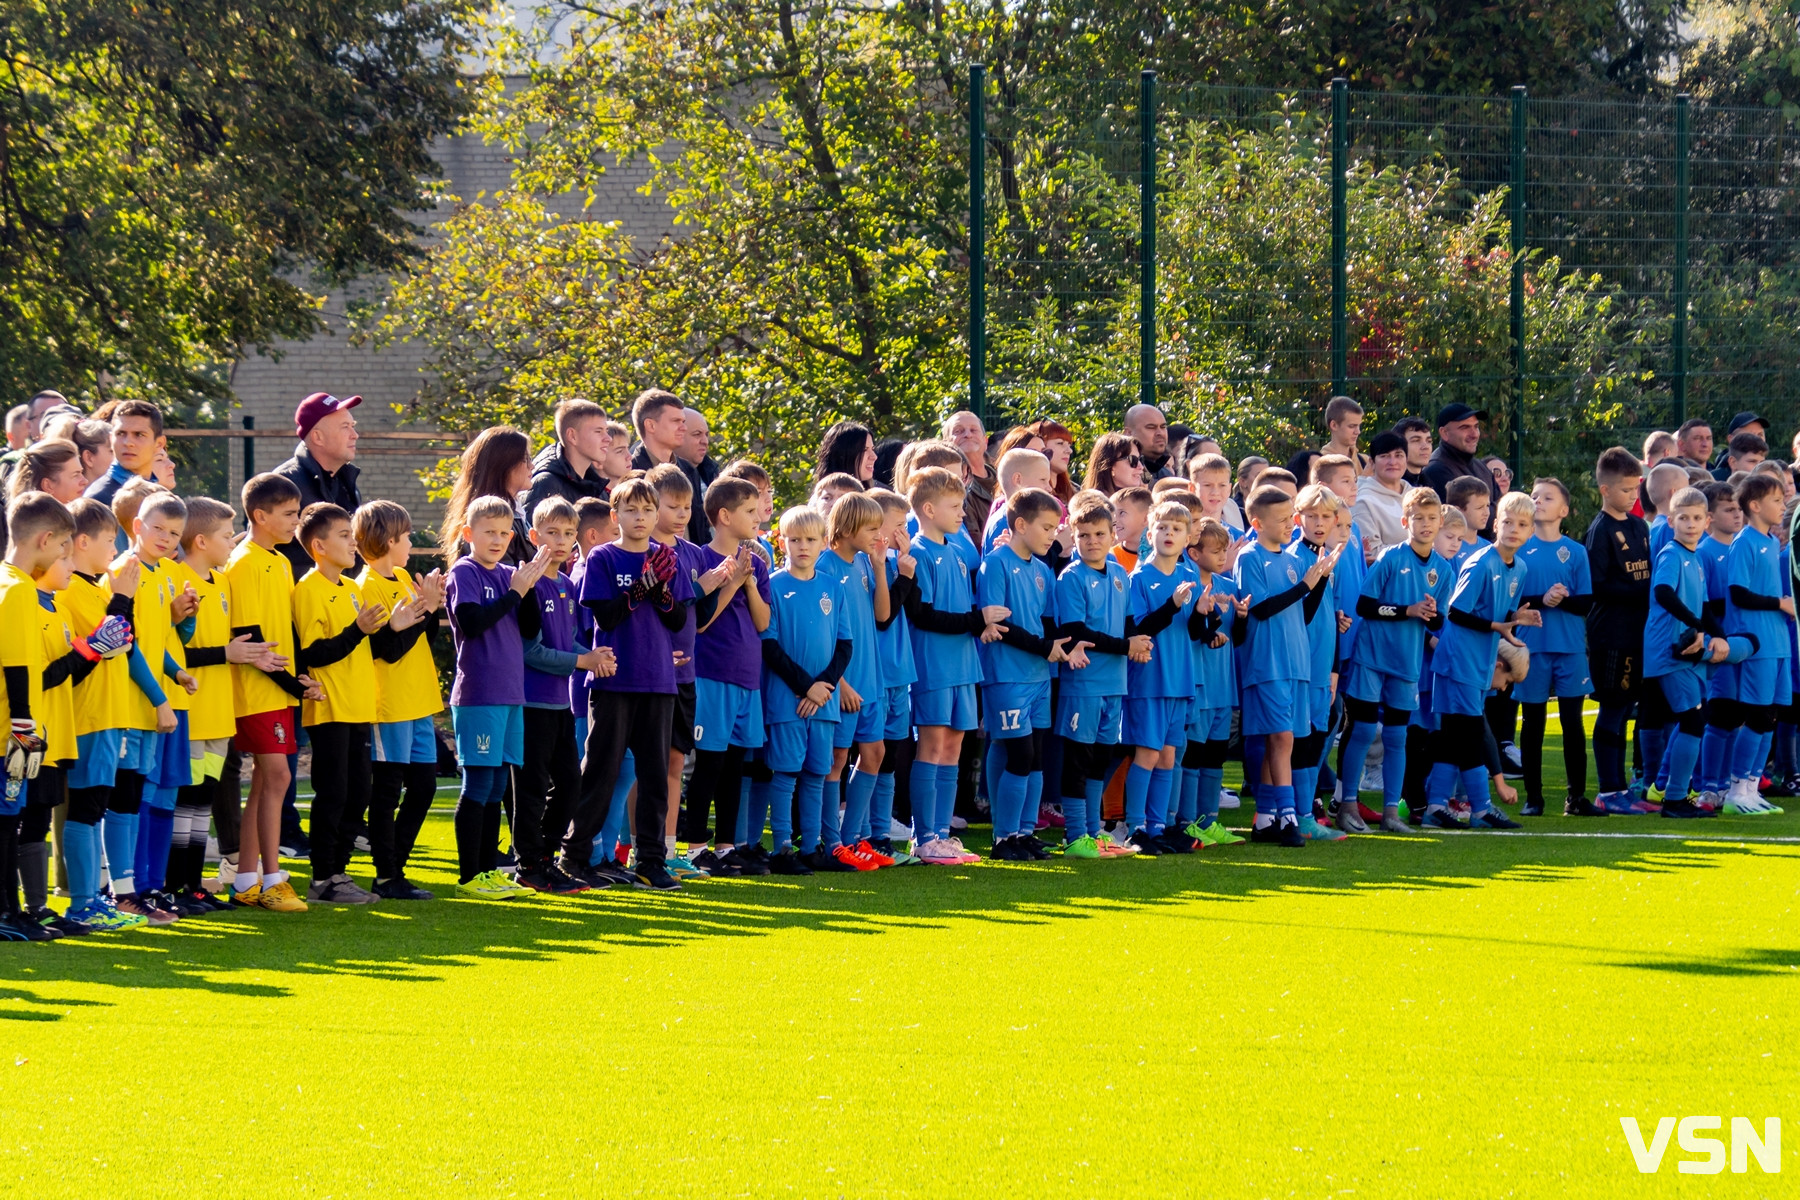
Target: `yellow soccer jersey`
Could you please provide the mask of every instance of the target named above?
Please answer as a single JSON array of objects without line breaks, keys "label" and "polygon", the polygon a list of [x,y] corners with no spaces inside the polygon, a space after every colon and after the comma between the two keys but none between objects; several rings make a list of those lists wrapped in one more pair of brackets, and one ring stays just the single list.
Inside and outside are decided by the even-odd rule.
[{"label": "yellow soccer jersey", "polygon": [[[74,688],[75,731],[78,737],[101,730],[125,729],[132,694],[137,694],[137,687],[130,681],[128,656],[124,654],[99,662],[90,674]],[[96,581],[76,574],[60,599],[70,616],[75,634],[86,637],[103,620],[112,594],[107,577],[102,576]]]},{"label": "yellow soccer jersey", "polygon": [[[182,690],[163,671],[164,656],[170,644],[179,642],[173,631],[169,608],[172,597],[167,563],[151,564],[143,561],[134,601],[132,622],[136,649],[141,654],[172,708],[177,705],[173,694]],[[155,706],[148,695],[133,681],[127,687],[128,702],[124,729],[156,730]]]},{"label": "yellow soccer jersey", "polygon": [[[421,636],[397,663],[388,663],[373,657],[378,696],[376,722],[381,723],[409,721],[437,714],[443,710],[442,693],[436,666],[428,642]],[[387,579],[366,566],[357,579],[364,603],[384,605],[390,615],[401,605],[410,601],[418,594],[409,572],[396,568],[395,579]]]},{"label": "yellow soccer jersey", "polygon": [[[290,662],[290,672],[296,662],[292,612],[293,576],[288,559],[277,550],[264,548],[251,539],[244,540],[234,552],[224,572],[228,586],[228,596],[233,630],[251,632],[255,640],[275,643],[275,652]],[[288,692],[255,667],[241,664],[232,666],[237,716],[245,716],[291,708],[295,702]]]},{"label": "yellow soccer jersey", "polygon": [[[74,710],[74,685],[71,679],[65,678],[55,686],[43,689],[44,712],[37,718],[44,727],[47,744],[46,764],[73,762],[77,754],[77,738]],[[46,669],[72,652],[73,620],[61,595],[39,591],[38,607],[43,654]],[[51,606],[44,607],[47,599]]]},{"label": "yellow soccer jersey", "polygon": [[[302,725],[309,726],[331,722],[374,723],[377,712],[376,673],[367,637],[362,637],[349,654],[329,664],[314,666],[307,662],[305,672],[325,690],[324,701],[305,700],[302,704]],[[322,640],[332,638],[354,625],[363,603],[356,583],[347,577],[329,581],[320,570],[308,573],[293,589],[293,621],[305,663],[305,649]]]},{"label": "yellow soccer jersey", "polygon": [[[27,671],[29,682],[28,703],[31,714],[42,726],[46,723],[42,678],[45,663],[35,582],[12,563],[0,563],[0,672],[7,668],[22,667]],[[0,695],[4,695],[8,716],[12,709],[12,697],[7,693],[4,675],[0,673]]]},{"label": "yellow soccer jersey", "polygon": [[[190,658],[196,650],[221,650],[232,639],[229,589],[223,575],[210,573],[204,578],[187,563],[171,564],[177,594],[187,586],[193,586],[199,597],[194,634],[186,646]],[[231,664],[217,664],[187,668],[197,681],[198,691],[189,699],[190,719],[189,737],[194,740],[231,738],[235,732],[235,700]]]}]

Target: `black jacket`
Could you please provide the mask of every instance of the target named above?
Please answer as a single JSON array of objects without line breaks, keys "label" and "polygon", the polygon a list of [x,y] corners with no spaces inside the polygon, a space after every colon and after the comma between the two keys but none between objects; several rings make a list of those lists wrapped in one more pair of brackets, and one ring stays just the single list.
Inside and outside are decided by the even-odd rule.
[{"label": "black jacket", "polygon": [[1427,465],[1420,474],[1421,485],[1429,487],[1447,504],[1447,484],[1455,478],[1470,476],[1480,479],[1487,485],[1491,499],[1488,525],[1477,533],[1492,540],[1494,519],[1501,494],[1497,484],[1484,462],[1475,455],[1467,454],[1445,443],[1440,442]]},{"label": "black jacket", "polygon": [[[703,504],[705,485],[695,467],[677,455],[670,460],[681,469],[688,478],[693,491],[693,500],[687,535],[688,540],[698,545],[708,544],[711,538],[711,527],[705,515]],[[647,471],[658,465],[651,457],[646,447],[640,442],[634,449],[631,462],[634,469]]]},{"label": "black jacket", "polygon": [[[299,489],[301,510],[312,504],[324,502],[335,504],[353,514],[361,502],[357,482],[360,472],[354,463],[346,463],[334,473],[327,473],[314,458],[305,443],[297,445],[294,456],[276,467],[273,472],[290,480]],[[293,574],[296,581],[313,568],[312,559],[295,539],[279,547],[293,566]]]},{"label": "black jacket", "polygon": [[573,504],[584,498],[606,499],[609,489],[607,482],[591,464],[585,474],[578,478],[562,452],[560,445],[552,444],[544,449],[534,458],[532,483],[524,499],[523,511],[528,521],[542,500],[559,496]]}]

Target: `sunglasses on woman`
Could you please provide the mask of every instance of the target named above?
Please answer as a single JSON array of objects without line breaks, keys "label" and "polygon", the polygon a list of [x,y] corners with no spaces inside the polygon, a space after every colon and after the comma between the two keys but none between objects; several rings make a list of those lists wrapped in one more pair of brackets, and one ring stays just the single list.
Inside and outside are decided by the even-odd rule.
[{"label": "sunglasses on woman", "polygon": [[1125,461],[1130,467],[1143,467],[1143,461],[1140,456],[1135,454],[1128,457]]}]

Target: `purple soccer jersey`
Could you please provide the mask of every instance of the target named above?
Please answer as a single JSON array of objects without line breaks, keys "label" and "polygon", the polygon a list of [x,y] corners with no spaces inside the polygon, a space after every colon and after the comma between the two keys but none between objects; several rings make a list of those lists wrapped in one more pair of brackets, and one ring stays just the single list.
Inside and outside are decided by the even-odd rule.
[{"label": "purple soccer jersey", "polygon": [[466,637],[456,618],[458,605],[486,605],[501,599],[510,589],[515,568],[502,564],[487,569],[467,555],[454,563],[447,576],[445,595],[455,650],[455,670],[450,699],[451,706],[496,705],[521,705],[525,703],[523,645],[515,610],[474,638]]},{"label": "purple soccer jersey", "polygon": [[[536,583],[533,594],[523,602],[537,604],[541,617],[540,639],[545,648],[576,653],[576,591],[568,576],[559,573],[547,574]],[[525,702],[534,705],[563,705],[569,698],[568,677],[543,673],[527,668],[525,672]]]},{"label": "purple soccer jersey", "polygon": [[[762,671],[760,636],[755,628],[744,593],[744,586],[754,586],[766,605],[770,599],[769,569],[760,556],[752,553],[753,584],[741,586],[734,592],[731,599],[697,640],[696,668],[699,676],[753,690],[760,688]],[[709,546],[698,547],[701,574],[712,569],[725,558]]]},{"label": "purple soccer jersey", "polygon": [[[673,632],[673,643],[678,659],[675,669],[676,684],[695,682],[696,674],[695,659],[697,624],[693,607],[689,605],[683,629]],[[687,580],[695,598],[700,595],[699,578],[707,568],[702,556],[702,547],[678,537],[675,546],[678,576]]]},{"label": "purple soccer jersey", "polygon": [[[617,672],[608,678],[589,678],[590,688],[618,692],[673,694],[677,691],[674,664],[674,634],[663,624],[654,602],[646,600],[635,604],[624,621],[611,630],[595,629],[595,645],[612,647],[618,664]],[[625,596],[642,572],[646,553],[629,551],[614,542],[594,548],[588,557],[579,600],[585,605],[599,605]],[[691,581],[678,568],[668,585],[669,593],[677,605],[692,599]]]}]

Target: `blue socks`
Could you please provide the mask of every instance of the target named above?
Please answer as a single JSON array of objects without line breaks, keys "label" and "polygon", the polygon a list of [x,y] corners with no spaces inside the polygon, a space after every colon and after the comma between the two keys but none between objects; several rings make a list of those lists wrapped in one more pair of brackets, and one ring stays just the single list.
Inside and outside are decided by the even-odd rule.
[{"label": "blue socks", "polygon": [[[1407,741],[1408,727],[1404,725],[1387,725],[1382,727],[1381,738],[1384,749],[1384,758],[1382,766],[1383,782],[1383,808],[1397,809],[1400,803],[1407,762]],[[1360,784],[1360,766],[1358,775],[1344,777],[1354,779]]]},{"label": "blue socks", "polygon": [[1457,779],[1457,770],[1450,764],[1443,761],[1434,764],[1427,776],[1425,788],[1427,809],[1446,808]]},{"label": "blue socks", "polygon": [[1292,786],[1264,785],[1259,788],[1259,795],[1263,792],[1270,793],[1279,824],[1296,820],[1295,790]]},{"label": "blue socks", "polygon": [[937,812],[936,827],[939,837],[949,837],[952,831],[951,822],[953,816],[958,787],[959,768],[957,762],[937,765]]},{"label": "blue socks", "polygon": [[913,830],[915,843],[922,844],[936,837],[936,826],[937,764],[927,762],[920,758],[915,758],[911,766],[909,778],[909,794],[913,817]]},{"label": "blue socks", "polygon": [[1472,814],[1479,814],[1492,808],[1489,792],[1489,773],[1486,766],[1477,766],[1460,772],[1465,794],[1470,802]]},{"label": "blue socks", "polygon": [[1160,835],[1166,829],[1170,798],[1174,782],[1175,769],[1156,768],[1151,771],[1148,791],[1145,830],[1152,836]]},{"label": "blue socks", "polygon": [[1028,776],[1028,782],[1025,806],[1020,816],[1020,831],[1024,834],[1031,834],[1035,832],[1037,824],[1037,818],[1041,807],[1045,773],[1041,769]]},{"label": "blue socks", "polygon": [[740,809],[737,829],[735,833],[735,845],[759,844],[767,821],[771,786],[770,782],[753,781],[746,777],[740,786]]},{"label": "blue socks", "polygon": [[794,847],[794,798],[799,778],[794,773],[774,772],[768,791],[769,817],[772,828],[776,852]]},{"label": "blue socks", "polygon": [[1128,768],[1125,786],[1125,803],[1124,824],[1127,832],[1134,832],[1145,828],[1148,803],[1153,771],[1132,762]]},{"label": "blue socks", "polygon": [[108,869],[111,875],[114,892],[130,894],[136,891],[135,870],[138,814],[115,812],[109,809],[103,816],[102,837]]},{"label": "blue socks", "polygon": [[1390,753],[1385,727],[1361,721],[1351,723],[1343,741],[1339,765],[1339,778],[1343,783],[1344,801],[1354,800],[1366,765],[1368,754],[1378,735],[1382,740],[1385,754]]},{"label": "blue socks", "polygon": [[1729,781],[1728,774],[1735,735],[1739,731],[1718,728],[1709,723],[1705,728],[1701,745],[1701,785],[1704,790],[1722,791]]},{"label": "blue socks", "polygon": [[[877,785],[877,774],[857,769],[843,789],[846,802],[841,831],[844,843],[854,845],[871,836],[870,808],[872,799]],[[831,799],[829,789],[826,797],[828,804]]]},{"label": "blue socks", "polygon": [[890,838],[896,783],[896,774],[891,770],[877,773],[874,778],[869,814],[866,825],[872,837],[878,839]]},{"label": "blue socks", "polygon": [[1085,794],[1087,823],[1085,832],[1088,836],[1099,837],[1103,830],[1103,811],[1105,780],[1101,778],[1088,778],[1085,782]]},{"label": "blue socks", "polygon": [[1087,835],[1087,799],[1085,793],[1081,796],[1062,795],[1061,800],[1065,821],[1064,843],[1069,844]]},{"label": "blue socks", "polygon": [[1203,828],[1209,827],[1216,821],[1218,816],[1223,774],[1222,768],[1199,768],[1190,772],[1196,781],[1196,819]]},{"label": "blue socks", "polygon": [[[1199,819],[1200,769],[1182,768],[1180,772],[1179,801],[1176,822],[1183,828]],[[1215,791],[1214,798],[1216,803],[1217,795]]]},{"label": "blue socks", "polygon": [[62,839],[72,909],[78,909],[92,902],[97,897],[100,871],[100,827],[96,824],[86,824],[69,821],[64,824]]},{"label": "blue socks", "polygon": [[1760,778],[1762,762],[1766,759],[1766,735],[1755,734],[1746,728],[1739,731],[1733,744],[1729,762],[1729,778],[1733,780],[1749,778]]},{"label": "blue socks", "polygon": [[997,776],[997,784],[991,794],[993,834],[996,841],[1019,834],[1029,786],[1029,777],[1004,772]]},{"label": "blue socks", "polygon": [[[1257,813],[1265,811],[1263,801],[1255,796],[1260,787],[1261,770],[1266,756],[1266,736],[1250,736],[1245,738],[1243,744],[1244,766],[1244,796],[1256,799]],[[1276,810],[1271,807],[1267,811],[1272,813]]]},{"label": "blue socks", "polygon": [[[819,847],[822,832],[823,814],[824,776],[803,772],[798,776],[796,795],[797,822],[801,839],[797,847],[803,854]],[[833,825],[837,816],[833,813]]]},{"label": "blue socks", "polygon": [[1296,814],[1310,817],[1313,812],[1313,799],[1316,795],[1320,768],[1316,766],[1292,769],[1294,801]]},{"label": "blue socks", "polygon": [[820,815],[821,821],[820,845],[827,850],[835,849],[842,844],[841,831],[841,812],[842,782],[823,779],[821,783]]},{"label": "blue socks", "polygon": [[1666,801],[1684,799],[1690,790],[1694,769],[1700,753],[1701,739],[1693,735],[1676,732],[1670,742],[1663,760],[1664,767],[1667,772],[1666,782],[1663,786]]},{"label": "blue socks", "polygon": [[147,891],[160,891],[166,880],[166,870],[173,832],[174,812],[153,806],[146,799],[140,805],[133,875],[138,887]]}]

